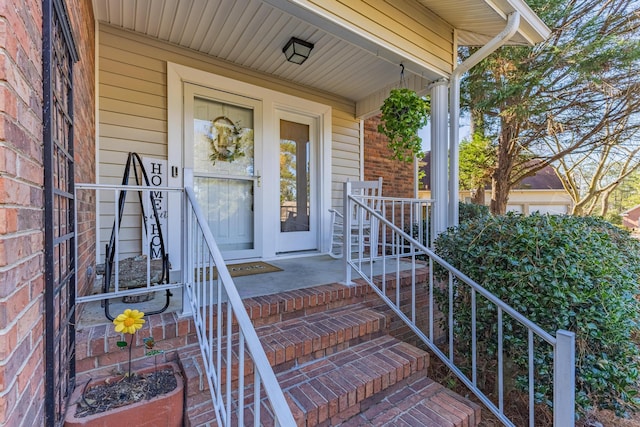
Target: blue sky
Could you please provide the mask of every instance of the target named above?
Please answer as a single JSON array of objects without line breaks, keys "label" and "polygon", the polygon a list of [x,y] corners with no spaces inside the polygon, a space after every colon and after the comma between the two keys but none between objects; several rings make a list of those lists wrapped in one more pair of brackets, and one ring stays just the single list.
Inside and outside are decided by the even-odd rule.
[{"label": "blue sky", "polygon": [[[430,129],[430,122],[426,127],[422,128],[418,133],[422,140],[422,148],[423,152],[430,151],[430,136],[431,138]],[[460,128],[459,133],[461,141],[468,138],[470,134],[470,126],[468,122],[468,118],[465,116],[460,116]]]}]

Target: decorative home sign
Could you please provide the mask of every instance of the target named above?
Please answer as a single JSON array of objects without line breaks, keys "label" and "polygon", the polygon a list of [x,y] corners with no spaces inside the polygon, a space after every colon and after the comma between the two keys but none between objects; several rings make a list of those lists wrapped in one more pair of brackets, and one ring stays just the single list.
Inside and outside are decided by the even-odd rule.
[{"label": "decorative home sign", "polygon": [[[160,243],[159,226],[165,241],[166,246],[168,214],[167,199],[167,193],[163,191],[154,191],[152,193],[160,224],[157,224],[153,214],[153,210],[147,197],[145,197],[145,213],[148,230],[148,234],[151,244],[149,245],[147,239],[147,234],[143,232],[143,254],[149,255],[151,259],[162,259],[162,253]],[[167,160],[143,157],[142,161],[148,177],[151,186],[158,187],[167,187]],[[150,248],[151,254],[148,253]],[[144,230],[144,220],[143,225]]]}]

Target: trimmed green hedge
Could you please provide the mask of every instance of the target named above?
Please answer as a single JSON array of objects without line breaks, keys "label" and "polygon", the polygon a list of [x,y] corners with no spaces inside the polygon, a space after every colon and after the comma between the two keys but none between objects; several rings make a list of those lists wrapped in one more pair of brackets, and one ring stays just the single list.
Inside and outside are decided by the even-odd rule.
[{"label": "trimmed green hedge", "polygon": [[[578,413],[583,414],[593,407],[612,409],[619,414],[638,409],[639,402],[636,396],[638,381],[638,345],[632,341],[638,330],[639,303],[637,297],[640,278],[640,244],[626,232],[601,219],[588,217],[535,215],[525,216],[509,214],[504,216],[479,215],[440,235],[435,243],[437,253],[481,285],[552,334],[560,328],[576,332],[576,400]],[[513,370],[516,386],[526,391],[527,342],[526,332],[513,322],[504,320],[505,352]],[[495,337],[496,309],[481,298],[477,304],[478,322],[478,355],[495,356],[497,350]],[[549,346],[538,346],[535,354],[536,366],[536,402],[552,405],[552,366]],[[466,286],[457,286],[454,303],[456,343],[471,342],[469,293]],[[443,311],[447,311],[448,292],[441,292],[436,296]],[[468,347],[457,352],[468,353]]]}]

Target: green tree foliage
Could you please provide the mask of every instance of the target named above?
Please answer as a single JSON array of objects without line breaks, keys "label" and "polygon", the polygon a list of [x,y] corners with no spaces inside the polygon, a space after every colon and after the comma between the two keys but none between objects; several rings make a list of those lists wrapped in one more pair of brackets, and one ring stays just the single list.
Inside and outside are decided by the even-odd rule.
[{"label": "green tree foliage", "polygon": [[296,201],[296,196],[295,192],[296,184],[296,142],[288,140],[282,140],[280,146],[280,200],[281,206],[284,202],[291,201]]},{"label": "green tree foliage", "polygon": [[461,188],[467,190],[475,190],[481,187],[483,188],[491,182],[491,174],[496,165],[496,148],[491,139],[484,136],[480,132],[475,132],[471,137],[471,139],[462,141],[460,145],[459,166],[459,180]]},{"label": "green tree foliage", "polygon": [[[637,72],[640,58],[640,19],[637,0],[602,1],[598,0],[528,0],[529,4],[551,29],[552,33],[548,40],[534,47],[503,47],[470,70],[463,82],[463,105],[470,111],[474,124],[484,135],[491,136],[496,147],[496,163],[492,170],[492,213],[505,213],[509,191],[523,179],[568,155],[604,144],[619,136],[631,127],[640,125],[640,120],[628,120],[640,110],[640,76]],[[462,48],[460,53],[462,61],[474,52],[474,48]]]},{"label": "green tree foliage", "polygon": [[[562,328],[576,333],[576,400],[579,413],[583,415],[593,407],[612,409],[619,414],[638,409],[637,390],[638,378],[638,346],[632,341],[638,330],[638,286],[640,279],[640,243],[624,231],[603,220],[591,217],[532,215],[527,217],[510,214],[501,216],[479,216],[441,234],[435,242],[436,252],[481,285],[551,334]],[[527,391],[527,331],[505,316],[504,331],[505,358],[508,362],[505,378],[515,378],[514,388]],[[497,350],[497,315],[495,306],[478,296],[476,307],[477,319],[478,355],[486,359],[495,358]],[[471,338],[471,297],[467,286],[458,285],[454,296],[455,330],[458,354],[469,355]],[[552,350],[538,341],[534,355],[536,378],[535,400],[539,403],[552,405]],[[448,312],[448,292],[442,292],[436,297],[443,311]],[[489,368],[496,366],[486,362]]]},{"label": "green tree foliage", "polygon": [[624,180],[620,184],[613,192],[609,200],[611,209],[613,214],[618,214],[627,210],[640,204],[640,171],[635,171]]}]

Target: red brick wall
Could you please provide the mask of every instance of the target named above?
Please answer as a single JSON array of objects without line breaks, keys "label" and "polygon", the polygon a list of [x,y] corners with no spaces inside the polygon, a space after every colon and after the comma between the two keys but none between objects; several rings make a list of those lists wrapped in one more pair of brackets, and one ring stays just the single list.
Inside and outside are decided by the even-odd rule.
[{"label": "red brick wall", "polygon": [[43,265],[43,228],[42,107],[42,68],[41,63],[42,13],[40,1],[11,0],[0,2],[0,102],[0,144],[0,331],[0,394],[0,425],[43,425],[44,382],[43,295],[44,282]]},{"label": "red brick wall", "polygon": [[[0,343],[0,425],[17,426],[43,425],[45,393],[44,382],[44,283],[43,182],[42,107],[42,2],[38,0],[0,0]],[[76,86],[75,100],[77,169],[77,179],[84,182],[94,179],[93,68],[93,18],[90,0],[67,0],[67,7],[73,17],[75,35],[82,61],[74,67]],[[83,28],[78,27],[78,22],[83,22]],[[83,259],[90,259],[87,252]]]},{"label": "red brick wall", "polygon": [[375,116],[364,121],[364,180],[374,180],[381,176],[383,177],[383,196],[414,198],[414,163],[406,163],[396,160],[390,160],[391,152],[387,147],[387,137],[377,132],[377,128],[380,121],[380,116]]}]

